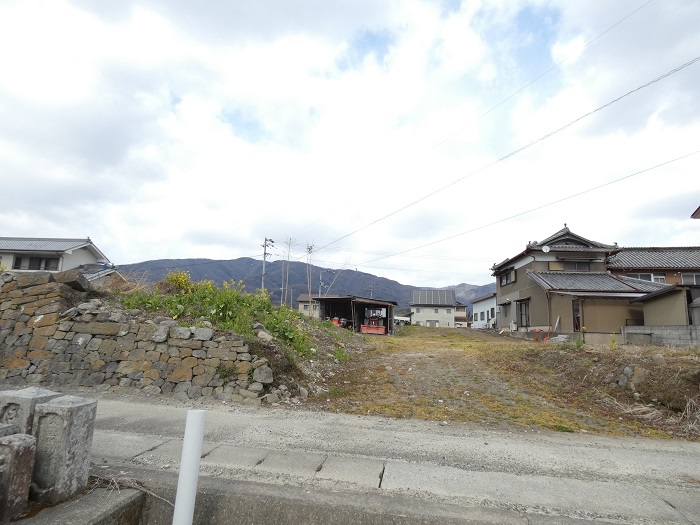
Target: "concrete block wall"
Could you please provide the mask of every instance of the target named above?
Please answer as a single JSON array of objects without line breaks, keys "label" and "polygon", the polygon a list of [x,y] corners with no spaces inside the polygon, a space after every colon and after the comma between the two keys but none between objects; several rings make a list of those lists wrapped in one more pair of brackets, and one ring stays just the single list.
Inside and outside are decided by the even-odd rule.
[{"label": "concrete block wall", "polygon": [[203,396],[246,404],[260,404],[273,380],[272,371],[266,359],[252,355],[240,337],[232,333],[217,333],[210,326],[182,327],[168,318],[145,319],[140,312],[126,312],[109,308],[96,298],[87,302],[85,291],[87,284],[68,272],[57,273],[41,272],[22,273],[7,272],[0,274],[0,382],[16,386],[35,385],[65,385],[88,386],[106,389],[113,386],[137,388],[149,394],[172,394],[183,399],[194,399]]},{"label": "concrete block wall", "polygon": [[625,343],[633,343],[650,344],[664,346],[693,347],[700,346],[700,326],[623,326],[622,333]]}]

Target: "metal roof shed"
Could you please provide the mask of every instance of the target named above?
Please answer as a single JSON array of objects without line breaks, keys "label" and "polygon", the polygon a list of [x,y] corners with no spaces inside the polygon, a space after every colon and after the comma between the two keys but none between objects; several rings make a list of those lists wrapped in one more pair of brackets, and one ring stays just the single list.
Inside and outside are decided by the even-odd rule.
[{"label": "metal roof shed", "polygon": [[348,328],[352,328],[355,332],[381,334],[392,334],[394,322],[394,309],[398,304],[397,302],[354,296],[347,296],[343,297],[318,297],[320,319],[347,319]]}]

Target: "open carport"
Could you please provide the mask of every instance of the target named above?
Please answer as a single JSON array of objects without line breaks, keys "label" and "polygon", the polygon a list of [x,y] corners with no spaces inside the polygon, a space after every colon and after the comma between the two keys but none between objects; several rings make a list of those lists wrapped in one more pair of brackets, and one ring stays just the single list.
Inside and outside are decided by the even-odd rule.
[{"label": "open carport", "polygon": [[346,320],[348,328],[352,328],[355,332],[381,334],[392,334],[394,322],[394,309],[398,304],[397,302],[354,296],[346,296],[344,297],[318,297],[320,319],[335,320],[342,325],[342,319]]}]

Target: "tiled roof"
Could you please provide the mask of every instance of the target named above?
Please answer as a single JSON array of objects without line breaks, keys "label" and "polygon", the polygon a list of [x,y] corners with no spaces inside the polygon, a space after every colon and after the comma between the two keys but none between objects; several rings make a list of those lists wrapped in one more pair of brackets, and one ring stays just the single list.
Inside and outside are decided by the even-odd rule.
[{"label": "tiled roof", "polygon": [[552,249],[561,250],[587,249],[596,251],[605,250],[612,250],[617,249],[617,245],[610,245],[601,243],[596,241],[592,241],[574,233],[566,226],[564,228],[543,240],[537,243],[533,243],[531,247],[543,248],[546,245]]},{"label": "tiled roof", "polygon": [[520,257],[531,254],[531,252],[543,252],[545,247],[547,247],[547,251],[596,254],[601,257],[619,249],[616,244],[610,245],[590,240],[573,233],[567,226],[543,240],[539,242],[535,241],[529,241],[526,246],[525,250],[519,254],[506,259],[500,263],[495,264],[491,267],[492,275],[497,275],[507,266]]},{"label": "tiled roof", "polygon": [[473,304],[482,301],[486,300],[491,299],[497,296],[497,292],[493,292],[479,297],[471,301],[472,303]]},{"label": "tiled roof", "polygon": [[0,237],[0,250],[28,252],[66,252],[86,245],[91,244],[90,238],[86,239],[32,238]]},{"label": "tiled roof", "polygon": [[456,305],[456,298],[454,290],[440,290],[427,289],[423,290],[414,290],[412,293],[412,297],[410,303],[412,305]]},{"label": "tiled roof", "polygon": [[544,289],[550,291],[608,292],[629,293],[652,292],[663,288],[667,285],[634,279],[614,276],[607,273],[569,272],[551,272],[547,271],[537,272],[531,271],[526,274]]},{"label": "tiled roof", "polygon": [[625,248],[620,252],[608,259],[607,264],[609,268],[618,269],[700,269],[700,247],[634,247],[632,248]]}]

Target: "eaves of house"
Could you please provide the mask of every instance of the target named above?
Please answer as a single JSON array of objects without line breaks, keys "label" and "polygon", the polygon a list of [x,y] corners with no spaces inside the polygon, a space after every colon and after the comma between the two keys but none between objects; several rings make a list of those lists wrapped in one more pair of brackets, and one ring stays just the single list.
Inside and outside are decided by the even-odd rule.
[{"label": "eaves of house", "polygon": [[571,272],[549,271],[528,271],[527,275],[546,292],[551,292],[560,294],[607,298],[633,298],[640,297],[649,293],[658,291],[670,287],[668,285],[624,277],[615,276],[607,273],[597,272]]},{"label": "eaves of house", "polygon": [[529,242],[524,250],[518,254],[492,266],[492,275],[497,276],[512,269],[514,263],[525,256],[536,256],[537,253],[556,252],[565,252],[571,255],[566,258],[577,259],[592,259],[596,258],[602,254],[608,256],[613,254],[620,250],[617,244],[610,245],[587,239],[572,232],[566,225],[565,227],[554,234],[539,242],[535,241]]},{"label": "eaves of house", "polygon": [[93,244],[90,238],[82,239],[45,238],[0,237],[0,251],[10,252],[35,253],[69,254],[78,249],[86,248],[92,252],[96,258],[109,262],[108,258]]}]

